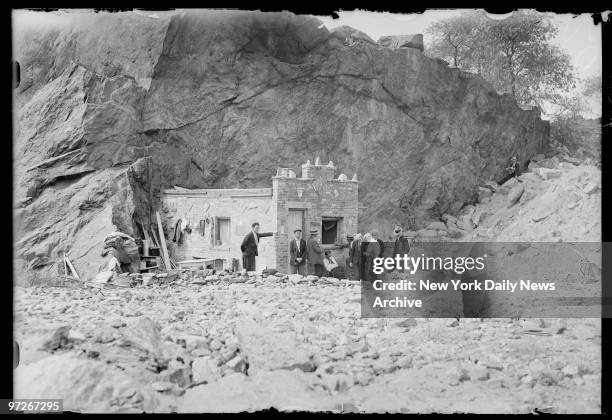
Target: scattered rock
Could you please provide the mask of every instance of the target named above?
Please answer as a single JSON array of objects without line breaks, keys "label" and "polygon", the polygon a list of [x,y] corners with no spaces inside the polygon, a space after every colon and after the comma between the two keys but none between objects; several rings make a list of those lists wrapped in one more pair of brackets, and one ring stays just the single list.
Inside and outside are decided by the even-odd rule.
[{"label": "scattered rock", "polygon": [[586,184],[587,185],[583,188],[583,192],[587,194],[590,194],[597,190],[600,187],[594,182],[590,182]]},{"label": "scattered rock", "polygon": [[446,372],[446,377],[448,378],[450,385],[458,385],[462,382],[470,380],[470,376],[466,369],[459,367],[455,367],[450,369],[450,370]]},{"label": "scattered rock", "polygon": [[236,334],[239,340],[241,352],[246,355],[249,365],[249,371],[284,369],[297,369],[307,372],[312,372],[316,369],[311,354],[304,349],[293,332],[276,332],[259,324],[251,319],[242,316],[236,322]]},{"label": "scattered rock", "polygon": [[541,179],[546,180],[560,178],[562,174],[562,171],[555,169],[540,168],[536,168],[535,171],[536,173]]},{"label": "scattered rock", "polygon": [[491,189],[487,188],[479,187],[478,192],[478,200],[479,202],[483,202],[484,199],[487,198],[491,197],[493,195],[493,191]]},{"label": "scattered rock", "polygon": [[188,390],[178,406],[179,412],[236,412],[264,410],[272,407],[280,411],[330,411],[336,408],[335,400],[323,389],[319,386],[320,380],[314,375],[309,375],[299,370],[276,370],[274,371],[264,371],[248,376],[236,373],[225,376],[213,384],[201,385]]},{"label": "scattered rock", "polygon": [[233,358],[226,363],[226,367],[227,366],[233,370],[233,371],[241,373],[246,374],[248,369],[248,364],[246,360],[240,356],[238,355]]},{"label": "scattered rock", "polygon": [[218,365],[217,361],[210,357],[201,357],[193,360],[191,368],[192,374],[192,378],[195,383],[205,381],[209,383],[218,380],[221,376],[221,371]]},{"label": "scattered rock", "polygon": [[509,207],[513,205],[519,201],[525,190],[525,188],[522,184],[516,186],[512,188],[508,194],[508,205]]},{"label": "scattered rock", "polygon": [[174,369],[169,369],[163,372],[161,376],[163,380],[177,385],[183,388],[189,386],[191,383],[191,370],[188,368],[176,368]]},{"label": "scattered rock", "polygon": [[438,230],[446,231],[447,227],[446,226],[443,222],[439,222],[435,221],[429,224],[426,229],[429,230],[437,231]]},{"label": "scattered rock", "polygon": [[573,364],[569,364],[562,369],[562,373],[567,376],[572,377],[577,375],[581,371],[580,370],[577,365]]},{"label": "scattered rock", "polygon": [[131,319],[126,328],[122,331],[124,339],[133,346],[149,352],[156,355],[163,355],[163,349],[161,344],[160,329],[156,322],[145,316],[142,316]]},{"label": "scattered rock", "polygon": [[39,350],[54,351],[60,349],[68,349],[73,347],[73,340],[71,340],[69,336],[69,332],[71,328],[69,325],[67,325],[56,328],[48,339],[43,342]]}]

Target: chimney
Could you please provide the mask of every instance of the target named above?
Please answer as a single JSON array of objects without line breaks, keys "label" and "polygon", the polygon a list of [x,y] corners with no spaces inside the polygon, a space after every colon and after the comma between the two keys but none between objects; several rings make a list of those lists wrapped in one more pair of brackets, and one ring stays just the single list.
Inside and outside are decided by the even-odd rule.
[{"label": "chimney", "polygon": [[327,165],[323,165],[319,157],[316,157],[314,166],[311,164],[309,159],[305,164],[302,165],[302,179],[313,179],[322,176],[327,180],[334,180],[336,168],[331,160]]}]

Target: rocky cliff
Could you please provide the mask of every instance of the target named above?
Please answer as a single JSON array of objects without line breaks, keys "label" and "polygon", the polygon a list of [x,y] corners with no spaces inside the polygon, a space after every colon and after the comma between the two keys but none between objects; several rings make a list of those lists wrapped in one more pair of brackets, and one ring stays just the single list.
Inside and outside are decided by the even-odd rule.
[{"label": "rocky cliff", "polygon": [[331,160],[350,177],[355,171],[360,179],[361,227],[386,229],[391,223],[422,225],[428,220],[459,209],[476,198],[479,184],[501,175],[509,155],[518,154],[523,163],[547,146],[549,127],[536,110],[521,110],[509,95],[500,95],[480,77],[450,67],[414,48],[390,48],[374,43],[369,37],[345,27],[329,32],[318,19],[290,14],[228,11],[148,13],[42,13],[22,12],[14,14],[13,52],[21,68],[21,81],[14,94],[15,125],[14,155],[16,255],[32,267],[47,267],[65,250],[85,273],[97,270],[92,254],[100,251],[102,235],[117,229],[141,237],[137,223],[150,224],[161,186],[204,187],[269,187],[277,166],[294,166],[319,154],[323,161]]}]

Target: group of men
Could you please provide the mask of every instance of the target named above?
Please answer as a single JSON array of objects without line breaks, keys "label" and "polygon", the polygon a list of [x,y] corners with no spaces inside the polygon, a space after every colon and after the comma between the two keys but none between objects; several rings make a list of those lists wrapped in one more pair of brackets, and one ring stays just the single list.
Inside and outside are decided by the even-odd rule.
[{"label": "group of men", "polygon": [[[330,256],[328,251],[324,250],[321,246],[317,238],[318,234],[318,230],[314,229],[310,230],[310,237],[306,240],[302,239],[302,230],[297,228],[294,232],[294,238],[290,244],[290,259],[291,273],[304,275],[311,274],[319,276],[327,275],[338,266],[332,256]],[[273,236],[272,232],[260,233],[260,224],[256,222],[252,224],[251,231],[245,237],[241,245],[243,268],[247,271],[255,271],[255,259],[258,254],[259,239],[263,237]]]},{"label": "group of men", "polygon": [[[294,236],[289,245],[289,258],[291,274],[339,277],[344,274],[350,279],[357,280],[373,281],[377,277],[373,272],[374,259],[383,256],[385,249],[385,244],[379,237],[378,232],[374,230],[364,234],[346,235],[347,243],[339,244],[341,248],[348,248],[348,256],[346,260],[345,272],[341,274],[341,269],[329,251],[324,249],[318,241],[318,229],[310,229],[308,240],[302,239],[302,229],[294,229]],[[255,258],[258,254],[259,238],[273,236],[273,232],[259,233],[259,223],[253,223],[251,232],[246,235],[241,245],[241,249],[243,256],[243,268],[247,271],[255,271]],[[400,255],[407,254],[409,250],[409,244],[407,239],[403,234],[403,229],[397,225],[393,232],[393,255]]]},{"label": "group of men", "polygon": [[291,274],[296,274],[307,275],[312,274],[320,277],[328,274],[337,267],[337,264],[328,251],[323,249],[318,240],[318,229],[311,229],[308,240],[303,240],[301,228],[294,231],[294,238],[290,243],[290,264]]},{"label": "group of men", "polygon": [[[347,246],[349,250],[348,257],[346,263],[349,279],[356,280],[374,281],[378,276],[373,272],[374,258],[382,257],[385,253],[385,243],[380,239],[377,231],[374,230],[365,234],[347,235]],[[408,254],[410,248],[408,240],[403,234],[403,229],[399,226],[395,226],[393,233],[393,255],[399,255]]]},{"label": "group of men", "polygon": [[[308,241],[301,238],[302,233],[300,229],[296,229],[294,233],[295,238],[290,242],[290,259],[291,273],[305,274],[313,274],[317,276],[329,275],[337,277],[338,264],[328,251],[324,251],[317,239],[318,230],[312,228]],[[385,250],[385,243],[380,239],[377,230],[363,234],[359,233],[355,235],[347,234],[347,242],[341,245],[341,248],[348,248],[348,255],[345,266],[345,273],[348,278],[354,280],[361,280],[372,281],[377,277],[373,272],[374,258],[382,257]],[[409,253],[409,244],[407,238],[403,236],[403,229],[397,225],[393,232],[394,239],[393,246],[393,253],[401,255]]]}]

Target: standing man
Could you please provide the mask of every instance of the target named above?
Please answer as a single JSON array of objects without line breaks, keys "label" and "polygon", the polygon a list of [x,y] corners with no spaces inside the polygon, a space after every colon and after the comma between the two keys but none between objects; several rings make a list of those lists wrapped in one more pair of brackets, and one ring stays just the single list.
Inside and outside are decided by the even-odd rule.
[{"label": "standing man", "polygon": [[310,236],[306,244],[307,249],[308,269],[308,273],[313,274],[320,277],[324,275],[325,271],[324,262],[324,252],[319,243],[317,239],[318,231],[317,229],[310,229]]},{"label": "standing man", "polygon": [[240,248],[242,252],[243,260],[243,268],[247,271],[255,271],[256,267],[256,256],[258,256],[258,250],[259,238],[264,237],[273,236],[273,232],[259,233],[260,227],[259,223],[255,221],[252,225],[251,232],[246,235],[242,243]]},{"label": "standing man", "polygon": [[341,248],[348,248],[348,255],[346,259],[345,260],[345,265],[347,274],[350,279],[351,275],[351,267],[350,263],[352,250],[352,244],[354,240],[354,236],[352,234],[348,234],[346,235],[347,243],[342,245]]},{"label": "standing man", "polygon": [[378,257],[382,257],[385,249],[385,245],[384,243],[379,237],[378,231],[374,230],[371,233],[371,235],[376,242],[378,243],[379,247],[379,253]]},{"label": "standing man", "polygon": [[291,241],[290,246],[290,266],[291,274],[297,274],[306,275],[306,260],[307,250],[306,241],[302,237],[302,233],[301,229],[296,229],[294,232],[295,239]]},{"label": "standing man", "polygon": [[360,233],[357,233],[354,237],[350,245],[349,250],[349,258],[347,264],[349,271],[349,275],[351,280],[360,280],[360,276],[361,270],[360,271],[361,257],[361,241],[362,237]]},{"label": "standing man", "polygon": [[359,258],[359,263],[358,267],[359,277],[360,281],[365,279],[366,252],[369,243],[368,240],[372,238],[370,233],[365,233],[362,238],[359,242],[358,248]]},{"label": "standing man", "polygon": [[[403,234],[403,229],[399,226],[396,225],[393,232],[394,239],[394,243],[393,256],[400,255],[402,258],[404,254],[408,254],[410,248],[408,240]],[[403,272],[403,269],[398,271]]]},{"label": "standing man", "polygon": [[367,244],[365,250],[364,254],[361,256],[364,260],[362,265],[363,267],[363,275],[362,280],[372,282],[379,277],[373,272],[374,264],[374,259],[379,257],[381,253],[380,248],[379,242],[375,239],[371,233],[366,233],[364,236],[363,242]]}]

